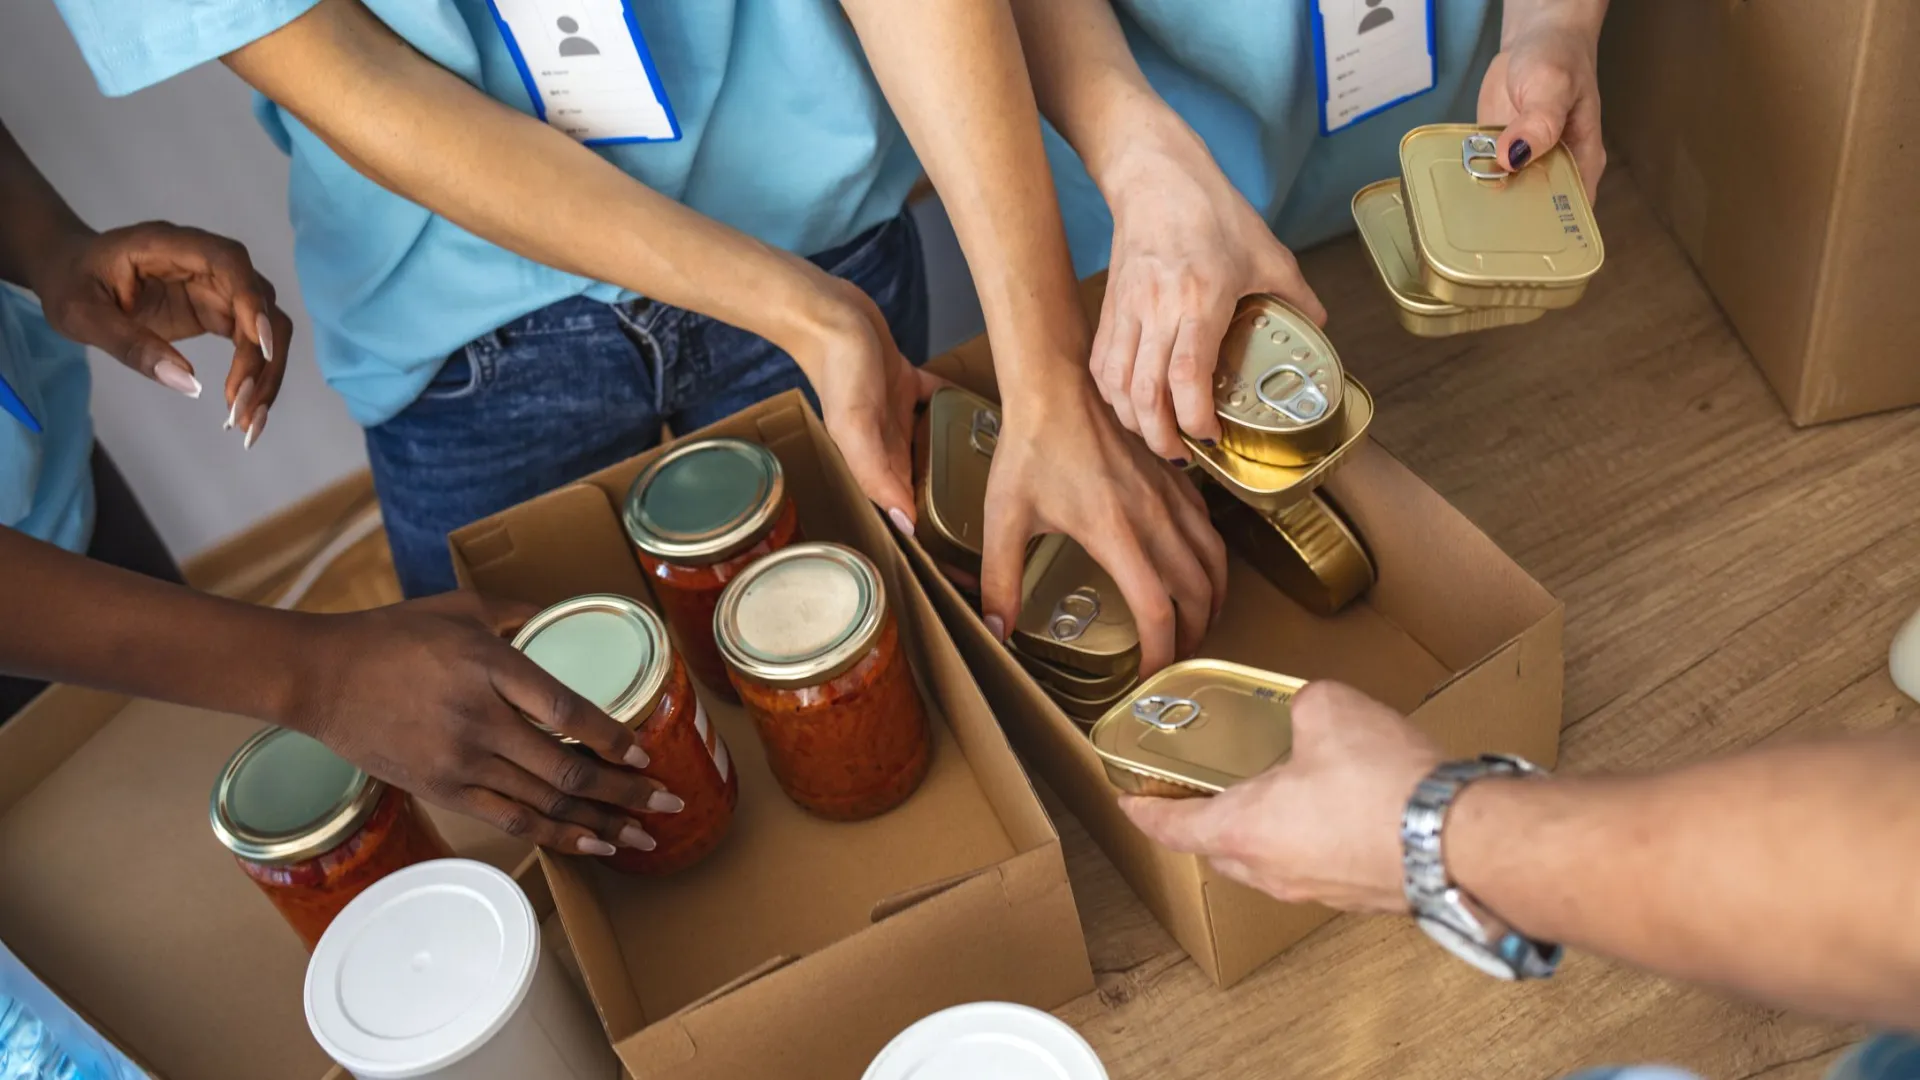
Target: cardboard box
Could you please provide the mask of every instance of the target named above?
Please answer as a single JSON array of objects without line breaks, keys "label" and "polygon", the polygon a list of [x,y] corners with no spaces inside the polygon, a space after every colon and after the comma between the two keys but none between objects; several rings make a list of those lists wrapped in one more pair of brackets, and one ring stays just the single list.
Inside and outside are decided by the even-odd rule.
[{"label": "cardboard box", "polygon": [[[1380,580],[1369,595],[1333,619],[1310,616],[1236,557],[1230,569],[1232,588],[1221,618],[1203,644],[1202,654],[1309,679],[1333,678],[1352,684],[1404,712],[1455,755],[1494,751],[1517,753],[1546,766],[1557,760],[1563,670],[1561,605],[1439,496],[1379,447],[1367,442],[1336,474],[1329,489],[1365,540],[1379,568]],[[1147,840],[1121,813],[1102,765],[1082,734],[1006,650],[988,634],[973,608],[939,573],[917,542],[907,542],[910,558],[1022,756],[1061,797],[1149,908],[1203,970],[1221,987],[1233,984],[1332,917],[1330,909],[1283,904],[1218,875],[1203,859],[1169,851]],[[931,370],[997,401],[989,351],[981,338],[933,361]],[[1095,278],[1084,295],[1091,310],[1098,308],[1101,282]]]},{"label": "cardboard box", "polygon": [[[880,519],[856,486],[823,428],[798,394],[787,394],[700,433],[747,437],[779,455],[807,538],[843,542],[866,553],[880,569],[934,722],[936,746],[928,779],[905,805],[877,819],[849,824],[815,819],[787,799],[772,780],[751,723],[738,708],[709,702],[709,713],[728,741],[741,777],[739,806],[728,843],[705,863],[666,880],[623,877],[588,859],[541,854],[559,913],[600,1016],[627,1068],[639,1078],[856,1077],[891,1037],[930,1011],[966,1001],[997,998],[1051,1009],[1093,988],[1091,973],[1057,835],[953,644]],[[647,454],[463,529],[450,537],[460,579],[486,592],[543,604],[594,591],[647,597],[646,584],[616,512]]]},{"label": "cardboard box", "polygon": [[[307,954],[296,935],[213,835],[208,823],[208,796],[219,771],[235,749],[261,725],[252,720],[70,687],[55,687],[0,729],[0,937],[51,987],[159,1080],[346,1079],[308,1035],[302,996]],[[552,909],[542,876],[524,844],[468,819],[427,808],[457,852],[516,872],[542,916]]]},{"label": "cardboard box", "polygon": [[1920,403],[1920,309],[1911,296],[1920,274],[1920,209],[1910,195],[1920,184],[1920,143],[1911,137],[1920,120],[1920,86],[1908,68],[1920,45],[1920,6],[1903,0],[1613,0],[1601,53],[1606,132],[1643,191],[1674,232],[1798,426]]}]

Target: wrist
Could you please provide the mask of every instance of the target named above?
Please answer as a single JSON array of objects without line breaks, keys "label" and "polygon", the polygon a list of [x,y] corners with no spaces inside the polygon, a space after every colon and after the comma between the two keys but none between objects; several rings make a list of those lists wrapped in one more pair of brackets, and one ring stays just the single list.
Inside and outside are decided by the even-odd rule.
[{"label": "wrist", "polygon": [[243,701],[235,711],[318,738],[319,703],[338,694],[345,665],[338,661],[339,651],[334,631],[340,622],[355,619],[358,615],[322,615],[272,610],[270,621],[249,644],[247,650],[256,662],[241,669],[249,673],[234,689]]},{"label": "wrist", "polygon": [[64,291],[77,260],[77,254],[83,246],[98,237],[97,233],[69,213],[41,223],[19,239],[15,263],[19,269],[18,283],[44,300]]},{"label": "wrist", "polygon": [[1503,49],[1519,36],[1536,30],[1549,29],[1577,33],[1597,44],[1608,6],[1608,0],[1507,0],[1504,10],[1501,40]]},{"label": "wrist", "polygon": [[1098,156],[1084,159],[1091,177],[1116,217],[1130,197],[1155,190],[1158,178],[1171,165],[1188,170],[1197,165],[1218,169],[1203,139],[1175,112],[1155,96],[1151,106],[1138,106],[1113,122],[1125,136]]}]

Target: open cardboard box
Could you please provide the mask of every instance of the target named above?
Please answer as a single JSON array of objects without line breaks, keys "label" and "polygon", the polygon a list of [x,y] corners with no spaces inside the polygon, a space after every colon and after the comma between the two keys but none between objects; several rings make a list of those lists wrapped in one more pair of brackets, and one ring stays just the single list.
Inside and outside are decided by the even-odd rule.
[{"label": "open cardboard box", "polygon": [[[587,858],[540,854],[561,919],[602,1022],[627,1068],[639,1078],[857,1076],[891,1037],[926,1013],[968,1001],[997,998],[1051,1009],[1093,988],[1091,973],[1057,835],[937,614],[803,398],[790,392],[696,434],[750,438],[778,454],[807,539],[838,541],[865,552],[879,567],[933,720],[936,745],[928,778],[904,805],[869,822],[833,823],[811,816],[788,800],[773,781],[751,723],[738,708],[708,699],[709,713],[727,740],[740,774],[740,797],[729,839],[707,862],[667,879],[626,878]],[[648,588],[615,509],[656,450],[467,527],[450,537],[459,580],[483,591],[543,605],[593,591],[648,598]]]},{"label": "open cardboard box", "polygon": [[[296,935],[213,835],[208,823],[208,797],[219,770],[237,747],[262,725],[243,718],[64,686],[53,688],[0,728],[0,937],[43,981],[159,1080],[346,1079],[309,1035],[302,1000],[307,954]],[[475,821],[427,808],[456,852],[513,871],[543,917],[552,909],[545,882],[526,845]]]},{"label": "open cardboard box", "polygon": [[[1550,767],[1558,754],[1563,667],[1561,605],[1450,505],[1377,445],[1367,442],[1335,474],[1327,488],[1363,538],[1379,569],[1379,582],[1368,595],[1332,619],[1313,616],[1288,599],[1241,559],[1233,559],[1229,600],[1200,653],[1306,679],[1336,679],[1358,687],[1404,713],[1454,755],[1509,751]],[[1332,917],[1330,909],[1283,904],[1223,877],[1202,859],[1169,851],[1147,840],[1121,813],[1102,764],[1080,731],[983,625],[973,607],[940,573],[917,541],[905,542],[911,559],[1015,745],[1093,836],[1145,904],[1218,985],[1230,986]],[[980,337],[931,362],[929,370],[998,401],[988,343]],[[1082,292],[1090,313],[1096,317],[1104,279],[1095,277]]]}]

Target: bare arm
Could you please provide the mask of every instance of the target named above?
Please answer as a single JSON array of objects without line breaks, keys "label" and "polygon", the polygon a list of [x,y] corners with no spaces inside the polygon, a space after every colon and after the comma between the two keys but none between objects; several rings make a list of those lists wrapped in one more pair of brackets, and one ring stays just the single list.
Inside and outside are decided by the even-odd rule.
[{"label": "bare arm", "polygon": [[46,255],[74,239],[93,236],[93,231],[80,219],[39,172],[4,127],[0,125],[0,279],[31,289]]},{"label": "bare arm", "polygon": [[1456,881],[1531,936],[1560,941],[1677,977],[1711,983],[1779,1004],[1898,1026],[1920,1024],[1920,744],[1911,734],[1814,745],[1769,747],[1663,774],[1613,778],[1569,778],[1538,782],[1486,781],[1463,792],[1446,827],[1446,860]]}]

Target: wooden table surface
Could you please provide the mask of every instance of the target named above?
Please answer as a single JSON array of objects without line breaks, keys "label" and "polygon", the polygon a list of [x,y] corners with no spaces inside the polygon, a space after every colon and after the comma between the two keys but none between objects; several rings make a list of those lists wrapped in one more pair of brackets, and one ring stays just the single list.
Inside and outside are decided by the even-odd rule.
[{"label": "wooden table surface", "polygon": [[[1916,723],[1920,708],[1897,693],[1885,669],[1889,638],[1920,597],[1920,409],[1795,432],[1708,294],[1621,169],[1604,183],[1600,207],[1609,263],[1580,305],[1529,326],[1431,342],[1402,332],[1361,248],[1349,238],[1302,258],[1344,359],[1380,402],[1372,434],[1477,524],[1567,605],[1563,770],[1655,769],[1776,739]],[[1076,823],[1054,804],[1099,988],[1059,1011],[1090,1039],[1117,1080],[1217,1077],[1542,1078],[1601,1063],[1657,1060],[1685,1066],[1717,1080],[1816,1078],[1859,1031],[1718,996],[1581,955],[1550,983],[1520,988],[1496,984],[1442,953],[1404,919],[1340,917],[1230,991],[1217,991],[1155,922]],[[378,536],[335,567],[303,607],[358,608],[393,592]]]}]

